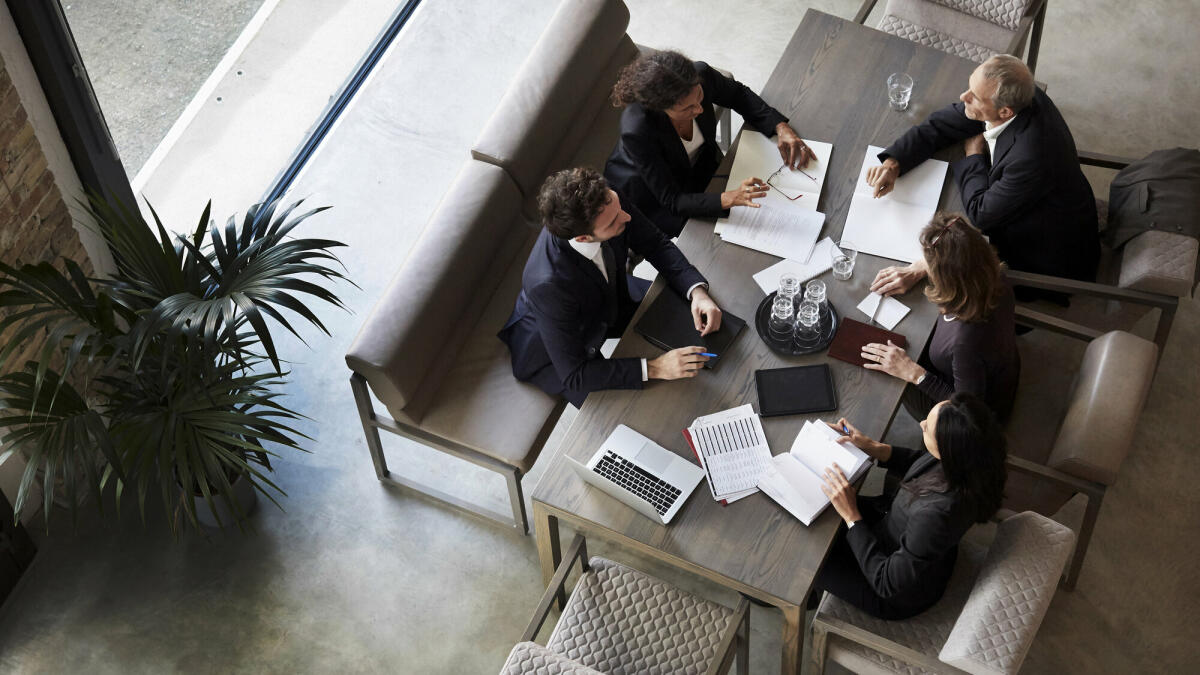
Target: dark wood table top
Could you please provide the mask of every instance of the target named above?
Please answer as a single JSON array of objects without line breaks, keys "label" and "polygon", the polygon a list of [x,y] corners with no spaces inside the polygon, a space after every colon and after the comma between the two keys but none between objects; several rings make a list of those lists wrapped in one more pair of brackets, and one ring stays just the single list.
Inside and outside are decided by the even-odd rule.
[{"label": "dark wood table top", "polygon": [[[802,136],[835,144],[819,206],[828,215],[823,235],[839,236],[867,144],[885,145],[933,109],[956,99],[975,64],[809,9],[768,83],[763,98],[786,114]],[[757,369],[829,362],[840,406],[837,411],[818,415],[763,418],[763,426],[773,453],[786,452],[806,419],[847,417],[874,438],[882,436],[897,408],[904,385],[900,380],[828,358],[825,353],[788,358],[772,353],[753,329],[753,314],[764,294],[750,276],[780,260],[775,257],[719,241],[711,221],[692,219],[677,244],[709,280],[713,296],[722,308],[747,320],[748,326],[721,358],[720,367],[689,380],[650,383],[641,391],[604,391],[591,394],[564,439],[559,451],[586,462],[616,425],[622,422],[683,457],[693,457],[681,433],[697,417],[746,403],[758,406],[753,373]],[[555,456],[531,496],[558,517],[643,550],[772,604],[802,605],[840,522],[831,507],[808,528],[760,492],[724,507],[713,500],[706,485],[701,483],[670,525],[662,526],[584,484]],[[842,316],[866,320],[854,307],[865,297],[875,272],[893,261],[860,254],[852,279],[843,283],[824,273],[830,300]],[[895,329],[906,337],[914,357],[927,340],[938,312],[916,289],[901,299],[913,310]],[[911,74],[916,82],[911,110],[900,114],[887,109],[886,76],[900,69]],[[618,346],[616,356],[656,356],[661,353],[629,328]],[[657,281],[644,306],[664,287]],[[957,204],[957,197],[944,192],[943,203]]]}]

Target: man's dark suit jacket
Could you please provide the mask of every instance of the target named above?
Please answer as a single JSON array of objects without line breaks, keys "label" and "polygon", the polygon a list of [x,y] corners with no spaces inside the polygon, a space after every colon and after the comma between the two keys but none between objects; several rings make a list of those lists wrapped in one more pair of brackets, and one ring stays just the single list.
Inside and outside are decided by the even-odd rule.
[{"label": "man's dark suit jacket", "polygon": [[846,539],[870,587],[883,600],[889,618],[912,616],[935,604],[947,586],[956,561],[958,544],[973,522],[973,515],[965,507],[957,490],[933,491],[920,495],[904,487],[930,473],[942,471],[940,461],[926,451],[894,447],[889,461],[881,464],[891,472],[904,472],[900,490],[890,502],[884,497],[860,498],[858,503],[864,519],[846,532]]},{"label": "man's dark suit jacket", "polygon": [[511,350],[514,375],[520,380],[534,383],[551,395],[561,395],[579,408],[590,391],[606,389],[640,389],[643,384],[640,358],[604,359],[599,350],[605,339],[621,335],[637,307],[624,272],[629,248],[649,260],[671,287],[682,296],[694,285],[706,280],[685,258],[684,254],[623,196],[620,204],[632,217],[623,233],[606,242],[614,256],[615,283],[610,286],[593,261],[575,252],[568,240],[557,237],[544,228],[535,243],[523,272],[522,287],[512,314],[499,335]]},{"label": "man's dark suit jacket", "polygon": [[670,237],[677,237],[689,217],[715,217],[725,214],[720,203],[720,195],[705,192],[723,157],[716,143],[716,117],[712,106],[716,104],[735,110],[753,127],[768,136],[774,135],[777,124],[788,120],[744,85],[723,75],[702,62],[695,62],[695,67],[704,92],[702,113],[695,120],[705,139],[694,164],[690,162],[677,133],[665,112],[648,110],[634,102],[623,111],[620,124],[620,138],[605,167],[605,176],[612,186],[627,197]]},{"label": "man's dark suit jacket", "polygon": [[[1085,280],[1094,279],[1099,253],[1097,213],[1091,188],[1080,169],[1076,148],[1069,129],[1053,102],[1038,88],[1031,105],[1021,111],[995,142],[995,155],[990,161],[986,153],[968,156],[950,164],[958,185],[967,216],[989,237],[1003,259],[1012,269]],[[966,118],[961,101],[933,113],[924,123],[914,127],[879,155],[881,160],[891,156],[899,162],[901,173],[908,171],[941,149],[984,132],[985,124]]]}]

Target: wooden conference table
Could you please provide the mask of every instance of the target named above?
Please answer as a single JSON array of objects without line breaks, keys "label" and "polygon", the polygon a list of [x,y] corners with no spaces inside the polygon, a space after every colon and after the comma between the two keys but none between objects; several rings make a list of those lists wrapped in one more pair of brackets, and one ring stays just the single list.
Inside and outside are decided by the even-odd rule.
[{"label": "wooden conference table", "polygon": [[[685,569],[781,609],[785,619],[782,662],[784,674],[800,672],[804,608],[813,579],[823,561],[841,522],[830,508],[808,528],[760,492],[725,507],[716,502],[702,483],[668,527],[655,523],[579,480],[561,458],[555,455],[531,496],[542,573],[547,582],[560,560],[559,523]],[[818,208],[828,216],[823,234],[839,239],[867,144],[885,146],[936,108],[956,100],[976,63],[809,9],[762,93],[765,100],[788,116],[800,135],[835,145]],[[824,352],[802,357],[782,357],[771,352],[753,329],[753,314],[764,294],[750,276],[776,262],[779,258],[719,241],[712,221],[692,219],[677,244],[710,282],[713,296],[723,309],[746,319],[749,325],[721,358],[720,367],[687,380],[649,383],[643,391],[604,391],[591,394],[561,444],[561,452],[585,463],[619,422],[625,424],[680,455],[693,457],[681,433],[697,417],[750,402],[758,408],[753,373],[757,369],[820,363],[830,364],[840,408],[824,415],[772,417],[761,420],[773,453],[786,452],[806,419],[846,417],[871,437],[881,438],[897,409],[904,383],[892,377],[828,358]],[[878,270],[895,262],[860,254],[852,280],[841,282],[824,273],[829,298],[841,315],[866,320],[855,308]],[[902,299],[913,310],[897,327],[915,355],[926,342],[938,313],[916,290]],[[909,111],[888,110],[885,81],[895,71],[909,72],[916,82]],[[619,344],[615,356],[647,356],[661,353],[629,328]],[[959,209],[957,195],[948,181],[941,203]],[[660,280],[653,287],[642,309],[664,287]],[[725,161],[726,173],[736,146]],[[723,190],[724,177],[713,180]]]}]

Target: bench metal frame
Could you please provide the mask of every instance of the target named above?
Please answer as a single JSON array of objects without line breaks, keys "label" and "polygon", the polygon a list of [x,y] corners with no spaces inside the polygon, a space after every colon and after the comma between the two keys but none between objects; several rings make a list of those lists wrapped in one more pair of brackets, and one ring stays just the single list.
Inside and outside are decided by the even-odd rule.
[{"label": "bench metal frame", "polygon": [[[527,535],[529,526],[521,482],[523,471],[519,468],[461,444],[439,437],[427,431],[398,421],[375,411],[366,379],[360,373],[353,373],[350,378],[351,387],[377,477],[382,483],[411,491],[419,495],[477,517],[510,526]],[[388,468],[382,445],[379,429],[384,430],[501,474],[506,479],[512,511],[511,516],[459,498],[414,480],[393,474]],[[544,444],[553,426],[549,426],[534,443],[539,447]],[[564,401],[559,403],[550,416],[557,420],[565,407]]]}]

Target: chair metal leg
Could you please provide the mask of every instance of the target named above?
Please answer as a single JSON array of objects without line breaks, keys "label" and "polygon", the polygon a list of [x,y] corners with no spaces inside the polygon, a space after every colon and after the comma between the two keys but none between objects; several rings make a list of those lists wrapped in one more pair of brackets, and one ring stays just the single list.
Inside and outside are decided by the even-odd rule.
[{"label": "chair metal leg", "polygon": [[529,534],[529,525],[523,495],[521,483],[521,473],[519,469],[513,469],[510,473],[506,473],[505,476],[508,486],[514,521],[523,534]]},{"label": "chair metal leg", "polygon": [[1174,306],[1160,308],[1160,314],[1155,333],[1154,341],[1158,347],[1157,361],[1161,362],[1173,322],[1176,311],[1176,306]]},{"label": "chair metal leg", "polygon": [[1074,590],[1101,507],[1103,496],[1103,492],[1087,494],[1088,501],[1085,513],[1067,574],[1063,582],[1063,587],[1069,590]]},{"label": "chair metal leg", "polygon": [[1035,73],[1041,37],[1049,0],[1044,0],[1034,21],[1029,42],[1028,52],[1026,64],[1031,73]]},{"label": "chair metal leg", "polygon": [[377,476],[381,480],[388,478],[389,473],[383,451],[378,427],[374,424],[375,416],[366,380],[360,375],[355,373],[350,376],[350,382],[369,451]]}]

